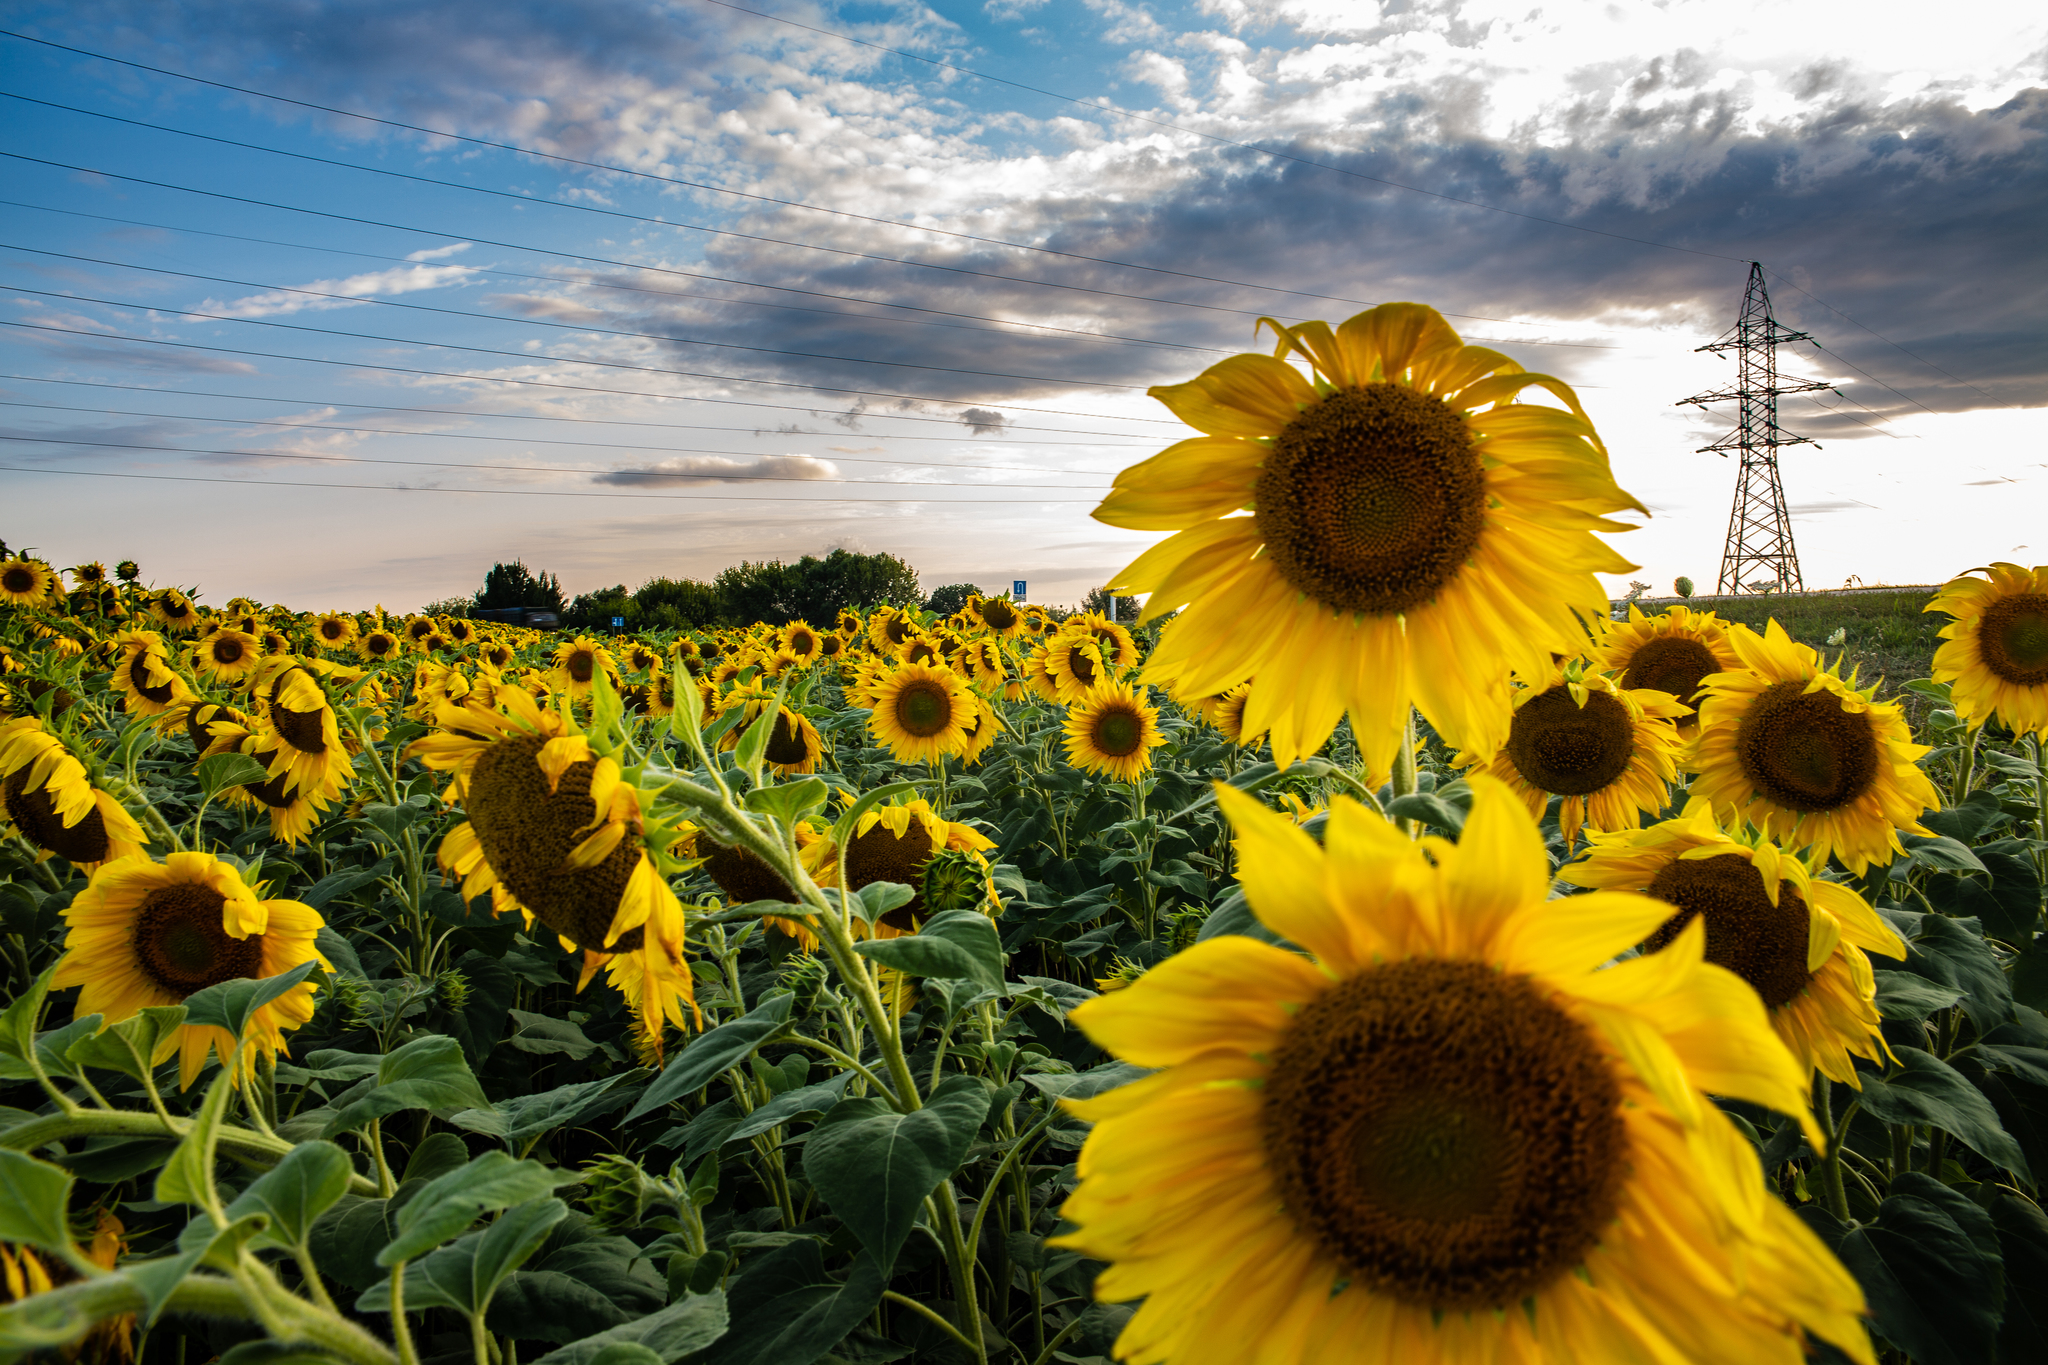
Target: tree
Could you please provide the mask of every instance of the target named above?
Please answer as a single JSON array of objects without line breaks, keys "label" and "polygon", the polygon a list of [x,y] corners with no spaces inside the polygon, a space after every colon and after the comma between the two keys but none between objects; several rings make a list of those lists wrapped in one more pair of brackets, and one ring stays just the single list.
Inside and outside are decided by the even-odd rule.
[{"label": "tree", "polygon": [[716,587],[712,584],[686,579],[674,579],[662,577],[649,580],[633,593],[633,600],[640,608],[644,628],[680,630],[740,623],[724,615]]},{"label": "tree", "polygon": [[[1141,608],[1138,598],[1131,596],[1120,596],[1115,599],[1115,620],[1127,624],[1135,621]],[[1110,615],[1110,594],[1103,588],[1091,589],[1080,610],[1087,612],[1095,612]]]},{"label": "tree", "polygon": [[578,629],[610,629],[615,616],[625,618],[625,629],[639,629],[641,611],[624,585],[619,585],[579,595],[561,612],[562,626]]},{"label": "tree", "polygon": [[970,583],[956,583],[942,586],[934,590],[925,602],[926,609],[941,616],[953,614],[963,608],[970,597],[980,593],[978,585]]},{"label": "tree", "polygon": [[545,572],[536,574],[518,560],[508,563],[496,563],[486,575],[482,587],[473,597],[473,608],[480,611],[516,608],[563,611],[565,600],[558,577]]}]

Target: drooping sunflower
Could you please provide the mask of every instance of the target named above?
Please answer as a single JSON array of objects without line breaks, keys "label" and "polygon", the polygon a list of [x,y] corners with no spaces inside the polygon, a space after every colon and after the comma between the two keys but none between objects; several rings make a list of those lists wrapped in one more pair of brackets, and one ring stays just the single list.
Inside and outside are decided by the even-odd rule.
[{"label": "drooping sunflower", "polygon": [[779,776],[813,773],[817,771],[823,752],[820,735],[812,721],[802,713],[784,704],[780,709],[764,751],[764,758],[771,769]]},{"label": "drooping sunflower", "polygon": [[213,631],[202,637],[193,649],[193,662],[196,669],[217,682],[233,684],[250,675],[262,659],[261,646],[256,636],[232,627],[225,627]]},{"label": "drooping sunflower", "polygon": [[1872,862],[1888,862],[1903,851],[1897,831],[1928,833],[1917,821],[1923,811],[1940,807],[1939,795],[1915,762],[1930,750],[1914,743],[1899,706],[1874,701],[1875,688],[1859,689],[1822,664],[1817,651],[1794,642],[1774,619],[1763,636],[1737,624],[1729,639],[1744,668],[1709,676],[1704,682],[1699,728],[1687,765],[1699,774],[1691,790],[1710,799],[1724,825],[1747,821],[1787,848],[1810,849],[1819,863],[1834,855],[1860,877]]},{"label": "drooping sunflower", "polygon": [[1095,689],[1114,680],[1113,670],[1105,663],[1100,647],[1093,636],[1079,632],[1069,633],[1062,631],[1042,647],[1043,675],[1056,700],[1068,706],[1079,702]]},{"label": "drooping sunflower", "polygon": [[[245,731],[233,747],[277,775],[241,785],[235,789],[241,795],[230,798],[241,804],[252,804],[268,813],[272,839],[291,848],[309,841],[320,819],[335,798],[327,792],[316,788],[292,786],[289,768],[294,756],[283,740],[268,730]],[[231,737],[241,727],[215,720],[208,728],[224,738]]]},{"label": "drooping sunflower", "polygon": [[1071,1015],[1108,1052],[1158,1073],[1070,1108],[1093,1122],[1063,1216],[1079,1228],[1054,1242],[1111,1263],[1094,1284],[1102,1299],[1143,1299],[1115,1345],[1119,1359],[1180,1365],[1243,1361],[1251,1341],[1262,1359],[1332,1365],[1354,1361],[1803,1361],[1809,1333],[1871,1363],[1858,1284],[1788,1206],[1764,1193],[1759,1158],[1706,1090],[1800,1116],[1814,1142],[1805,1080],[1744,982],[1702,959],[1703,931],[1691,927],[1660,955],[1603,966],[1669,917],[1665,904],[1615,891],[1548,901],[1549,867],[1535,823],[1498,781],[1479,775],[1462,839],[1414,841],[1346,797],[1334,801],[1321,847],[1290,820],[1227,786],[1217,796],[1236,829],[1243,886],[1258,916],[1312,958],[1239,935],[1201,941]]},{"label": "drooping sunflower", "polygon": [[[730,907],[774,900],[796,906],[801,897],[777,871],[745,847],[720,843],[693,825],[685,825],[686,838],[695,855],[703,859],[702,870],[716,884]],[[801,916],[763,915],[762,924],[798,941],[806,951],[814,951],[819,945],[818,935]],[[809,821],[799,821],[793,832],[800,853],[822,837]]]},{"label": "drooping sunflower", "polygon": [[1068,708],[1064,726],[1066,760],[1071,766],[1103,775],[1115,781],[1132,781],[1151,768],[1151,749],[1167,742],[1159,730],[1157,709],[1150,702],[1141,685],[1108,683],[1097,687]]},{"label": "drooping sunflower", "polygon": [[976,598],[971,600],[969,606],[982,628],[988,633],[1000,639],[1011,639],[1025,632],[1026,624],[1024,616],[1010,599],[1000,596],[991,598]]},{"label": "drooping sunflower", "polygon": [[267,736],[277,740],[268,769],[270,779],[284,779],[286,791],[315,793],[331,799],[353,780],[352,759],[343,744],[334,710],[325,692],[306,669],[290,659],[267,660],[255,678],[251,693]]},{"label": "drooping sunflower", "polygon": [[113,679],[122,696],[125,712],[132,716],[158,716],[192,699],[190,691],[169,664],[167,647],[161,636],[154,631],[124,630],[113,638],[120,651],[113,670]]},{"label": "drooping sunflower", "polygon": [[149,836],[112,795],[94,785],[84,765],[61,740],[47,731],[39,717],[28,716],[0,723],[0,795],[8,822],[35,847],[64,858],[87,872],[106,862],[142,853]]},{"label": "drooping sunflower", "polygon": [[691,972],[685,956],[685,913],[656,861],[675,840],[674,831],[661,830],[644,814],[639,788],[624,780],[616,760],[599,754],[563,710],[544,711],[522,690],[499,688],[492,708],[444,704],[437,716],[438,729],[407,750],[429,768],[453,774],[449,797],[460,800],[468,819],[445,834],[437,856],[442,869],[460,879],[465,900],[490,891],[496,913],[514,911],[548,926],[571,948],[585,953],[584,985],[600,966],[633,1007],[644,1038],[658,1045],[665,1022],[686,1030],[696,1016]]},{"label": "drooping sunflower", "polygon": [[1001,718],[989,700],[978,692],[970,690],[969,695],[977,714],[968,722],[960,756],[963,765],[970,766],[978,764],[997,736],[1004,728]]},{"label": "drooping sunflower", "polygon": [[1994,717],[2014,731],[2048,741],[2048,565],[2030,570],[2005,561],[1970,572],[1987,574],[1986,579],[1964,576],[1948,582],[1923,610],[1949,614],[1956,619],[1939,632],[1945,643],[1938,648],[1933,661],[1933,680],[1951,684],[1951,702],[1958,716],[1975,728]]},{"label": "drooping sunflower", "polygon": [[57,582],[56,575],[41,562],[25,556],[15,556],[0,562],[0,603],[18,607],[33,607],[45,604]]},{"label": "drooping sunflower", "polygon": [[1731,835],[1716,822],[1710,802],[1695,797],[1679,817],[1647,828],[1593,834],[1587,856],[1560,869],[1560,877],[1577,886],[1647,894],[1679,910],[1644,941],[1645,950],[1656,951],[1670,944],[1696,916],[1705,920],[1705,959],[1738,974],[1756,990],[1778,1035],[1807,1072],[1816,1069],[1831,1079],[1861,1089],[1853,1056],[1881,1063],[1886,1055],[1868,952],[1903,960],[1905,945],[1853,888],[1822,879],[1797,855],[1782,852],[1765,836],[1751,829]]},{"label": "drooping sunflower", "polygon": [[1653,689],[1628,690],[1599,673],[1582,674],[1574,667],[1544,689],[1524,688],[1515,695],[1513,719],[1504,747],[1488,761],[1478,754],[1461,756],[1459,763],[1500,778],[1540,818],[1551,795],[1562,796],[1558,822],[1567,847],[1575,843],[1582,826],[1603,831],[1637,828],[1641,814],[1655,814],[1665,807],[1684,746],[1674,721],[1690,712],[1666,692]]},{"label": "drooping sunflower", "polygon": [[1679,604],[1647,617],[1635,603],[1629,603],[1627,622],[1608,624],[1588,655],[1595,672],[1619,673],[1623,689],[1656,689],[1673,695],[1687,710],[1687,725],[1700,702],[1700,683],[1709,675],[1742,667],[1728,639],[1730,626],[1711,611],[1700,612]]},{"label": "drooping sunflower", "polygon": [[[1165,629],[1145,675],[1201,695],[1262,675],[1270,684],[1254,694],[1250,724],[1271,731],[1276,761],[1284,765],[1319,748],[1347,710],[1368,768],[1387,772],[1401,744],[1411,700],[1454,747],[1492,751],[1504,739],[1510,715],[1498,678],[1546,674],[1552,654],[1572,654],[1608,600],[1595,574],[1630,568],[1591,533],[1629,529],[1606,514],[1643,507],[1613,482],[1605,449],[1570,387],[1461,340],[1431,308],[1388,303],[1332,328],[1322,321],[1281,328],[1274,356],[1235,355],[1187,383],[1149,391],[1201,434],[1123,472],[1094,516],[1120,528],[1179,532],[1132,563],[1111,584],[1112,591],[1150,593],[1141,621],[1186,607]],[[1563,409],[1512,401],[1530,386],[1547,391]],[[1293,352],[1311,365],[1313,383],[1282,358]]]},{"label": "drooping sunflower", "polygon": [[152,615],[167,628],[175,632],[183,632],[197,628],[201,619],[198,609],[187,597],[175,590],[166,590],[152,597],[150,608]]},{"label": "drooping sunflower", "polygon": [[[52,980],[52,988],[81,987],[75,1015],[102,1014],[107,1026],[128,1019],[145,1007],[178,1005],[196,991],[233,979],[274,977],[311,960],[332,969],[314,942],[324,922],[315,910],[293,899],[261,899],[263,883],[251,888],[233,866],[207,853],[174,852],[160,864],[144,856],[125,857],[102,866],[65,911],[67,948]],[[309,979],[256,1009],[249,1021],[237,1076],[248,1077],[258,1051],[273,1058],[285,1048],[284,1032],[304,1025],[313,1017],[316,984]],[[186,1024],[166,1036],[157,1046],[156,1064],[178,1053],[181,1088],[189,1087],[213,1052],[225,1067],[234,1056],[237,1040],[220,1026]]]},{"label": "drooping sunflower", "polygon": [[977,713],[966,683],[949,668],[907,663],[881,678],[868,724],[880,740],[890,748],[898,762],[924,762],[960,753],[965,746],[967,725]]},{"label": "drooping sunflower", "polygon": [[198,758],[203,759],[220,753],[238,751],[241,741],[252,733],[250,717],[232,707],[196,699],[182,708],[181,722]]},{"label": "drooping sunflower", "polygon": [[1207,719],[1233,744],[1240,747],[1253,747],[1264,739],[1265,731],[1247,731],[1245,717],[1253,682],[1246,681],[1228,689],[1218,697]]},{"label": "drooping sunflower", "polygon": [[364,632],[355,642],[356,652],[364,659],[376,661],[397,657],[403,649],[398,637],[389,631],[380,628]]},{"label": "drooping sunflower", "polygon": [[[885,803],[862,814],[852,830],[844,852],[848,889],[854,893],[875,882],[891,882],[911,887],[915,893],[910,903],[884,914],[873,928],[879,938],[912,933],[926,916],[943,910],[981,908],[988,913],[1000,913],[1000,903],[984,853],[996,844],[968,824],[945,821],[922,797],[905,803]],[[839,886],[840,848],[827,836],[799,851],[803,866],[820,888]]]}]

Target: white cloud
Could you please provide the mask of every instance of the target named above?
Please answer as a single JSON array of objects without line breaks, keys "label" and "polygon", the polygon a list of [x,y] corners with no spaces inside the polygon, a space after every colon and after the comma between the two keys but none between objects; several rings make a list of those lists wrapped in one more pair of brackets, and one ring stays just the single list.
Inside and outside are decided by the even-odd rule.
[{"label": "white cloud", "polygon": [[440,247],[424,249],[407,254],[406,260],[417,263],[441,259],[468,250],[471,244],[466,242],[460,242]]},{"label": "white cloud", "polygon": [[227,302],[208,299],[196,310],[241,318],[256,318],[352,306],[374,296],[403,294],[438,288],[464,279],[475,272],[467,266],[432,266],[423,264],[368,273],[340,279],[319,280],[297,287],[306,293],[275,290]]},{"label": "white cloud", "polygon": [[831,462],[802,454],[783,457],[763,457],[747,460],[707,456],[678,456],[643,465],[617,469],[596,475],[594,482],[631,488],[655,488],[668,486],[785,480],[796,482],[836,478],[840,470]]}]

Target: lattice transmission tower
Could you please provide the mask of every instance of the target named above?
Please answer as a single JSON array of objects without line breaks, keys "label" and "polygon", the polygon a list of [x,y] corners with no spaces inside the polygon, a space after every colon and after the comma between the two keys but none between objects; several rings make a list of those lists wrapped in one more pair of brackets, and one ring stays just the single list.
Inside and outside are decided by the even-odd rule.
[{"label": "lattice transmission tower", "polygon": [[1778,466],[1777,451],[1782,446],[1819,443],[1784,431],[1778,424],[1778,398],[1782,395],[1835,388],[1826,382],[1799,380],[1779,381],[1775,349],[1782,343],[1813,340],[1809,334],[1783,328],[1772,315],[1762,264],[1753,261],[1741,313],[1736,325],[1714,342],[1696,349],[1702,352],[1736,352],[1739,366],[1736,385],[1682,399],[1678,407],[1734,400],[1739,404],[1736,430],[1697,453],[1741,453],[1738,481],[1726,537],[1717,593],[1726,594],[1753,591],[1803,591],[1803,583]]}]

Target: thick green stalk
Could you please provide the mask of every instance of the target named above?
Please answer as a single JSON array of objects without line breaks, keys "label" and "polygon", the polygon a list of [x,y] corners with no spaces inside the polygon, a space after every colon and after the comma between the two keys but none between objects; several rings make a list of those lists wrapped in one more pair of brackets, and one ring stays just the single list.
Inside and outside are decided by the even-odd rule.
[{"label": "thick green stalk", "polygon": [[[73,1112],[40,1116],[0,1133],[0,1144],[18,1151],[34,1151],[51,1142],[75,1136],[184,1137],[190,1121],[137,1112],[77,1110]],[[289,1152],[294,1144],[281,1138],[269,1137],[231,1125],[222,1125],[217,1132],[217,1144],[224,1154],[240,1158],[267,1169]],[[349,1192],[373,1198],[381,1194],[376,1183],[352,1173]]]}]

